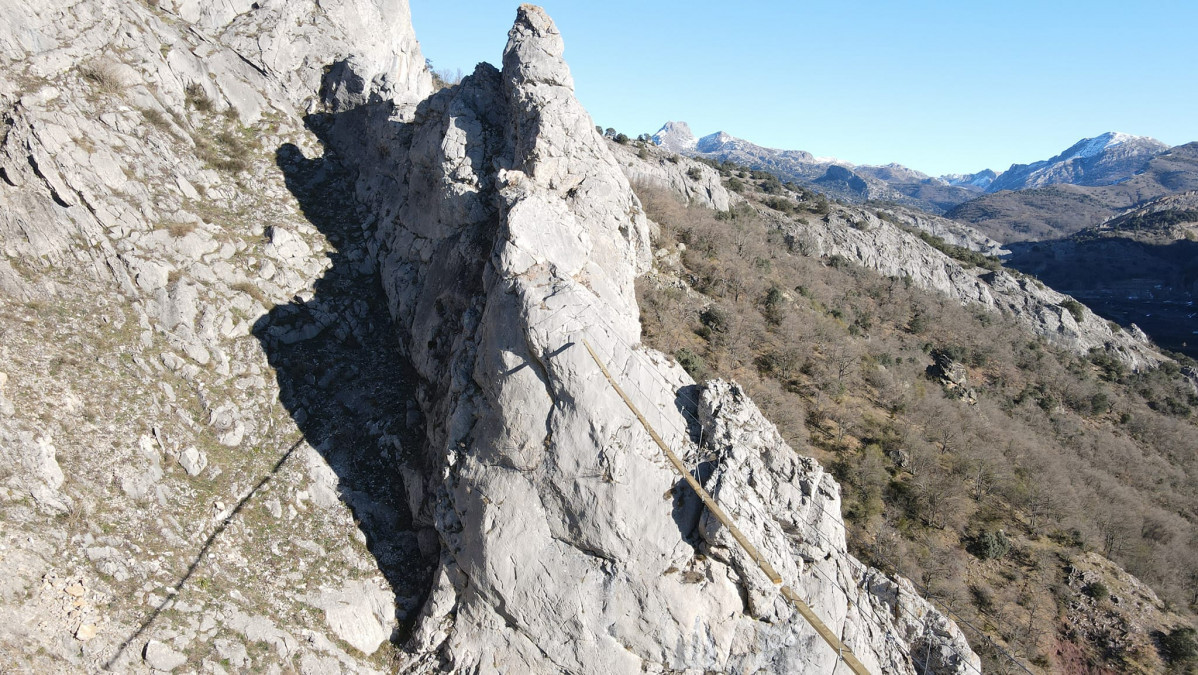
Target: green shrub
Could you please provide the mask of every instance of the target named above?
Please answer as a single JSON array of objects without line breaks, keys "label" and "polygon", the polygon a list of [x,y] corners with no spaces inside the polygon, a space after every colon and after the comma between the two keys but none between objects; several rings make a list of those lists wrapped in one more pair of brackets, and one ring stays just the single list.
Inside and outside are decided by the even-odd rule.
[{"label": "green shrub", "polygon": [[929,325],[929,320],[926,313],[917,307],[907,325],[907,331],[917,335],[922,333],[928,329]]},{"label": "green shrub", "polygon": [[1080,323],[1084,318],[1085,314],[1085,310],[1083,305],[1075,299],[1067,297],[1059,303],[1059,306],[1067,310],[1073,317],[1075,321]]},{"label": "green shrub", "polygon": [[1002,269],[1001,263],[998,259],[968,248],[950,244],[941,238],[916,228],[903,226],[904,230],[918,237],[931,246],[948,256],[960,262],[994,271]]},{"label": "green shrub", "polygon": [[711,331],[718,333],[726,332],[730,325],[730,318],[728,312],[720,307],[713,304],[705,309],[700,315],[700,320],[703,325]]},{"label": "green shrub", "polygon": [[1184,671],[1186,667],[1198,663],[1198,641],[1195,628],[1187,626],[1182,626],[1172,630],[1168,634],[1160,633],[1156,634],[1159,650],[1163,658],[1172,666]]},{"label": "green shrub", "polygon": [[1096,581],[1087,585],[1083,591],[1086,595],[1098,601],[1106,600],[1110,596],[1109,589],[1100,581]]},{"label": "green shrub", "polygon": [[763,203],[770,208],[786,214],[793,214],[796,210],[794,204],[789,200],[782,197],[770,197],[763,200]]},{"label": "green shrub", "polygon": [[687,170],[686,175],[692,180],[699,181],[702,177],[702,171],[697,167],[693,167]]},{"label": "green shrub", "polygon": [[995,603],[993,594],[987,587],[975,585],[971,585],[969,589],[974,605],[980,610],[984,612],[989,612],[993,611]]},{"label": "green shrub", "polygon": [[975,536],[967,546],[967,550],[981,560],[1001,559],[1009,553],[1011,546],[1009,539],[1002,530],[986,530]]},{"label": "green shrub", "polygon": [[773,325],[780,325],[784,317],[784,293],[776,286],[772,286],[767,293],[763,301],[763,314],[769,323]]},{"label": "green shrub", "polygon": [[785,189],[781,181],[777,177],[772,174],[768,174],[761,185],[761,190],[768,194],[781,194]]},{"label": "green shrub", "polygon": [[834,254],[828,257],[828,263],[832,268],[839,269],[843,269],[851,267],[851,263],[848,258],[840,254]]},{"label": "green shrub", "polygon": [[1185,223],[1198,221],[1198,210],[1179,210],[1173,209],[1154,212],[1148,214],[1132,216],[1121,225],[1121,229],[1127,230],[1154,229]]},{"label": "green shrub", "polygon": [[709,371],[706,363],[703,358],[687,348],[681,348],[675,352],[675,358],[678,362],[696,382],[702,382],[708,379]]},{"label": "green shrub", "polygon": [[1128,374],[1128,367],[1121,361],[1101,348],[1095,347],[1090,350],[1089,359],[1092,363],[1100,369],[1100,377],[1105,380],[1113,382],[1119,381]]}]

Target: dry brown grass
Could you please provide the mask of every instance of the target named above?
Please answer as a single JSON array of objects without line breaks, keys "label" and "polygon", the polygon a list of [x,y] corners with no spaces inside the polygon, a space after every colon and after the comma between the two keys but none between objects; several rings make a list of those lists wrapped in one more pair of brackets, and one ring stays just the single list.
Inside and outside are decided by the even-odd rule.
[{"label": "dry brown grass", "polygon": [[140,110],[146,122],[157,128],[164,130],[169,130],[170,123],[166,116],[160,110],[149,108]]},{"label": "dry brown grass", "polygon": [[230,285],[233,290],[248,294],[259,303],[268,307],[270,303],[267,297],[259,287],[248,281],[241,281]]},{"label": "dry brown grass", "polygon": [[211,112],[215,106],[214,101],[210,98],[202,85],[198,83],[190,83],[185,88],[185,98],[187,103],[200,112]]},{"label": "dry brown grass", "polygon": [[167,225],[166,228],[169,234],[174,238],[181,238],[195,231],[197,225],[193,222],[175,222]]},{"label": "dry brown grass", "polygon": [[126,83],[120,73],[116,64],[108,60],[100,59],[91,62],[79,68],[79,75],[87,82],[93,85],[95,89],[108,94],[117,94],[124,90]]}]

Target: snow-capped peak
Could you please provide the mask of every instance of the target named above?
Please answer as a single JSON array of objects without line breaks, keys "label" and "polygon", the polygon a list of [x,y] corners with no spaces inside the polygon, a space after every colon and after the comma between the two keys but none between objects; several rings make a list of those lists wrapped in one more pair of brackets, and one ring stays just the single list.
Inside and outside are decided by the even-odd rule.
[{"label": "snow-capped peak", "polygon": [[952,186],[970,186],[985,189],[989,187],[1000,174],[988,169],[972,174],[947,174],[940,177],[940,180]]},{"label": "snow-capped peak", "polygon": [[1132,141],[1139,140],[1151,141],[1155,143],[1154,139],[1117,132],[1108,132],[1093,138],[1085,139],[1074,146],[1068,151],[1061,161],[1068,161],[1096,156],[1109,148]]},{"label": "snow-capped peak", "polygon": [[[830,156],[821,156],[812,158],[815,163],[841,166],[852,169],[857,167],[856,165],[845,160]],[[899,165],[890,165],[894,167]]]},{"label": "snow-capped peak", "polygon": [[680,122],[669,121],[651,138],[655,144],[673,152],[685,153],[694,150],[697,140],[686,122]]}]

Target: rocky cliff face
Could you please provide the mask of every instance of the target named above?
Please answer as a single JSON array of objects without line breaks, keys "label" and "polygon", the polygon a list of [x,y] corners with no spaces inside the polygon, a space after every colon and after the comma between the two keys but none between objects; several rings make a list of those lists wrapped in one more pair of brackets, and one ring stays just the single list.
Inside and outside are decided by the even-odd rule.
[{"label": "rocky cliff face", "polygon": [[1198,289],[1198,265],[1195,254],[1198,248],[1198,193],[1192,191],[1157,199],[1096,226],[1062,239],[1012,244],[1008,264],[1035,276],[1081,300],[1106,316],[1123,324],[1139,326],[1163,347],[1192,356],[1198,352],[1195,336],[1198,326],[1193,309],[1194,296]]},{"label": "rocky cliff face", "polygon": [[[1105,312],[1102,317],[1082,307],[1079,315],[1066,307],[1072,299],[1055,288],[1070,291],[1077,286],[1058,285],[1045,267],[1022,268],[1051,282],[1053,288],[1011,270],[985,268],[955,259],[920,238],[924,232],[942,243],[994,257],[1011,255],[1011,251],[970,227],[953,220],[898,206],[870,209],[847,205],[834,205],[828,215],[811,223],[808,218],[786,219],[772,209],[757,208],[786,232],[792,250],[803,255],[831,258],[835,256],[888,276],[904,277],[920,287],[966,303],[1011,315],[1034,333],[1083,356],[1098,348],[1136,370],[1157,365],[1163,358],[1140,329],[1133,325],[1126,330],[1111,325]],[[626,176],[634,183],[669,189],[689,203],[720,210],[751,203],[723,188],[715,171],[701,163],[674,155],[663,148],[637,153],[627,146],[608,143]],[[1015,246],[1020,254],[1007,259],[1021,266],[1029,260],[1025,246]],[[658,259],[667,259],[671,252],[657,250]],[[1089,303],[1095,296],[1083,293],[1077,296]],[[1177,315],[1166,320],[1177,324]]]},{"label": "rocky cliff face", "polygon": [[[573,95],[561,37],[543,10],[521,6],[499,71],[484,65],[459,85],[424,102],[410,125],[393,130],[395,164],[362,163],[358,189],[376,211],[387,291],[408,353],[428,383],[422,402],[428,418],[446,421],[429,429],[429,462],[434,468],[411,496],[415,514],[438,530],[444,546],[437,581],[414,638],[410,668],[482,671],[501,666],[533,672],[637,672],[662,669],[829,671],[837,658],[712,522],[704,521],[685,488],[582,346],[591,343],[668,442],[696,466],[703,452],[717,452],[715,490],[782,566],[784,578],[798,588],[866,663],[880,672],[905,672],[928,659],[931,671],[962,672],[977,661],[954,626],[912,595],[910,587],[859,566],[845,551],[835,483],[814,463],[797,458],[734,386],[710,384],[700,404],[694,384],[664,357],[638,346],[639,328],[631,281],[649,266],[648,224],[616,160]],[[388,116],[359,108],[331,120],[327,139],[344,157],[365,157],[357,142]],[[697,447],[700,432],[717,444]]]},{"label": "rocky cliff face", "polygon": [[0,324],[3,337],[0,407],[0,662],[20,672],[166,671],[183,667],[209,673],[291,667],[307,672],[371,672],[386,666],[389,637],[421,607],[436,556],[435,534],[426,561],[408,516],[396,459],[417,417],[412,375],[388,355],[394,339],[377,293],[378,276],[343,172],[322,157],[299,116],[318,104],[323,67],[354,56],[373,91],[390,92],[403,103],[423,98],[432,90],[403,2],[155,3],[95,1],[5,3],[0,10]]},{"label": "rocky cliff face", "polygon": [[707,165],[672,153],[664,149],[645,147],[639,149],[609,141],[609,148],[626,176],[633,185],[646,185],[667,190],[678,195],[688,202],[719,211],[727,211],[738,199],[723,186],[719,173]]},{"label": "rocky cliff face", "polygon": [[1123,330],[1080,305],[1071,311],[1067,296],[1029,277],[1003,269],[991,270],[953,259],[872,212],[849,207],[836,210],[827,217],[811,223],[780,221],[779,226],[787,231],[792,247],[804,255],[838,257],[891,277],[906,277],[919,287],[935,291],[964,303],[973,304],[1013,316],[1031,331],[1082,356],[1097,348],[1137,370],[1159,364],[1163,358],[1140,329]]},{"label": "rocky cliff face", "polygon": [[[5,373],[0,373],[0,451],[3,456],[0,657],[34,672],[296,669],[308,673],[404,668],[411,671],[634,672],[696,669],[828,673],[838,658],[702,510],[581,346],[590,342],[666,440],[699,474],[795,589],[873,672],[965,673],[979,663],[955,625],[913,594],[910,585],[861,566],[845,550],[837,486],[816,463],[796,456],[735,386],[716,382],[699,390],[680,368],[640,345],[633,279],[650,267],[647,222],[616,158],[574,96],[561,35],[538,7],[521,7],[499,70],[484,64],[460,85],[433,95],[403,1],[144,3],[97,0],[1,8],[0,285]],[[712,174],[701,174],[693,196],[720,208],[728,198]],[[664,165],[645,174],[671,185],[682,179]]]}]

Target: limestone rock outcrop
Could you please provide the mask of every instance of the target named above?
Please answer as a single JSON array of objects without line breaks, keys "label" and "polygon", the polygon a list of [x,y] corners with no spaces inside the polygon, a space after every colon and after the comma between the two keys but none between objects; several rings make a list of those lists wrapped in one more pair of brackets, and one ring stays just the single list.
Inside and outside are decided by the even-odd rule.
[{"label": "limestone rock outcrop", "polygon": [[[732,385],[711,385],[701,406],[690,378],[667,358],[642,347],[633,281],[651,265],[648,223],[615,155],[575,97],[561,35],[543,10],[521,7],[500,70],[484,64],[460,85],[433,94],[404,0],[259,1],[52,0],[0,6],[0,326],[5,331],[0,426],[4,556],[0,557],[0,658],[33,671],[263,670],[284,663],[305,672],[373,672],[382,658],[400,657],[410,671],[628,672],[743,668],[824,673],[837,659],[710,524],[583,346],[591,343],[662,435],[693,467],[701,460],[700,437],[723,458],[708,482],[861,659],[879,671],[961,673],[978,662],[952,623],[916,599],[909,586],[860,567],[845,551],[835,485],[818,466],[773,443],[777,434]],[[711,171],[685,166],[654,175],[717,209],[730,200]],[[393,636],[409,637],[406,654],[368,657]],[[769,504],[784,495],[797,511]]]},{"label": "limestone rock outcrop", "polygon": [[[693,498],[587,352],[590,344],[672,447],[697,465],[699,406],[682,395],[695,385],[679,366],[641,345],[632,280],[649,267],[648,224],[615,156],[575,97],[559,31],[541,8],[521,6],[499,70],[483,64],[461,83],[422,102],[408,124],[389,106],[367,104],[329,116],[324,136],[339,156],[358,159],[358,194],[377,217],[380,265],[401,343],[426,382],[421,401],[428,428],[428,474],[410,493],[415,517],[434,526],[442,542],[440,569],[410,646],[409,669],[420,671],[633,672],[694,669],[828,672],[838,658],[805,622],[783,605],[762,573],[744,564],[709,523],[701,528]],[[785,561],[788,578],[877,672],[915,672],[915,659],[928,659],[930,672],[964,672],[979,662],[951,622],[916,600],[909,587],[860,566],[845,552],[836,485],[813,463],[784,446],[772,448],[772,462],[787,467],[786,481],[750,486],[741,474],[778,435],[741,396],[722,413],[709,412],[710,432],[727,444],[717,488],[722,503],[741,504],[769,551]],[[836,581],[827,584],[790,538],[831,537],[830,543],[811,543]],[[784,492],[799,511],[752,510]],[[363,151],[361,139],[388,141],[387,162]],[[872,614],[902,606],[904,623]],[[717,400],[733,396],[714,384]]]},{"label": "limestone rock outcrop", "polygon": [[[908,580],[891,578],[862,564],[846,552],[838,484],[815,460],[797,455],[737,385],[713,380],[702,389],[697,412],[715,465],[706,485],[726,511],[776,565],[781,576],[813,606],[873,672],[907,672],[915,660],[920,672],[974,672],[977,662],[959,629],[919,596]],[[710,512],[705,510],[697,527],[713,558],[729,564],[747,580],[748,614],[778,628],[761,630],[764,643],[789,640],[787,625],[795,620],[792,607],[779,598],[777,588],[759,575],[753,576],[753,564]],[[739,656],[735,671],[750,672],[762,669],[780,672],[830,672],[836,664],[835,655],[817,644],[810,654],[780,648],[767,659],[770,649]],[[823,668],[807,664],[814,658]]]},{"label": "limestone rock outcrop", "polygon": [[[304,127],[303,116],[321,105],[325,66],[349,61],[368,89],[411,108],[433,90],[403,0],[228,1],[49,0],[0,3],[0,359],[0,652],[0,664],[17,672],[148,672],[152,668],[202,672],[296,666],[303,672],[375,672],[366,654],[416,614],[433,571],[409,525],[394,456],[409,442],[405,375],[388,348],[393,340],[369,249],[341,167],[320,157],[318,139]],[[371,588],[371,620],[351,626],[305,601],[319,587]]]},{"label": "limestone rock outcrop", "polygon": [[735,202],[733,195],[721,183],[718,172],[701,162],[654,147],[638,149],[612,142],[610,146],[613,154],[621,164],[623,172],[633,184],[644,184],[671,191],[691,203],[720,211],[727,211]]}]

